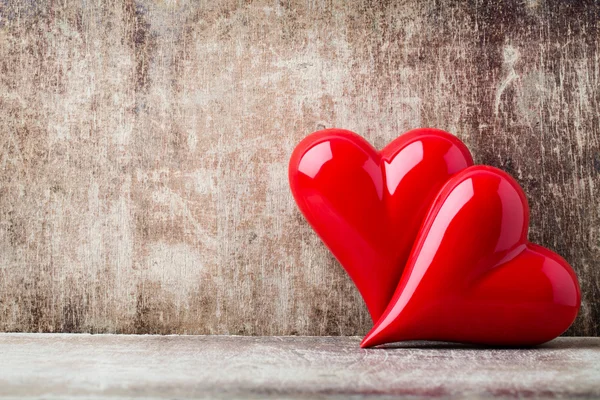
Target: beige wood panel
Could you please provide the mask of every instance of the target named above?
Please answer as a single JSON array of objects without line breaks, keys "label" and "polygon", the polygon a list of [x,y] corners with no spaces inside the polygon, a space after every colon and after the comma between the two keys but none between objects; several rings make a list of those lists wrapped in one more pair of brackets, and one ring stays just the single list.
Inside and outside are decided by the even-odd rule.
[{"label": "beige wood panel", "polygon": [[353,335],[366,333],[371,321],[354,287],[296,210],[287,186],[287,160],[296,142],[315,129],[334,126],[355,130],[380,148],[406,129],[429,125],[452,131],[467,143],[477,161],[506,169],[524,186],[532,207],[531,238],[561,253],[577,269],[583,292],[582,311],[570,334],[596,335],[600,333],[600,143],[599,93],[600,71],[599,6],[591,2],[535,1],[496,2],[386,1],[125,1],[32,1],[0,0],[0,331]]}]

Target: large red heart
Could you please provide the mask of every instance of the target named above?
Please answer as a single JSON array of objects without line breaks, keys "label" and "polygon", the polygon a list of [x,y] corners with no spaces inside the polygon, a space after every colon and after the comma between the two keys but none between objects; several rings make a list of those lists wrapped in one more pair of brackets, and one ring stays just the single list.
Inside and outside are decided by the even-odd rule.
[{"label": "large red heart", "polygon": [[575,273],[564,259],[547,249],[527,241],[529,214],[526,198],[520,186],[507,174],[493,167],[473,166],[459,173],[450,179],[437,196],[420,231],[395,294],[384,314],[361,343],[362,348],[386,343],[412,339],[437,340],[495,345],[534,345],[548,341],[564,332],[575,319],[580,305],[580,292]]},{"label": "large red heart", "polygon": [[336,129],[329,129],[314,133],[303,140],[293,152],[289,167],[289,179],[293,195],[304,216],[348,273],[360,292],[374,321],[378,320],[388,304],[398,283],[411,248],[429,207],[439,190],[449,177],[472,164],[472,159],[466,146],[451,134],[435,129],[417,129],[402,135],[379,152],[361,137],[349,131]]}]

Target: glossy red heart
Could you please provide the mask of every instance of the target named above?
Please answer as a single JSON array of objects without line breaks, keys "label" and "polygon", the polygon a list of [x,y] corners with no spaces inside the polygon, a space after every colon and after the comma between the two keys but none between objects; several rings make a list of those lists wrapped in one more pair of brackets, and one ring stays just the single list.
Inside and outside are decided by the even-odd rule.
[{"label": "glossy red heart", "polygon": [[491,167],[475,166],[462,171],[450,179],[437,196],[420,231],[395,294],[384,314],[361,343],[361,348],[392,342],[417,339],[514,346],[539,344],[552,339],[564,332],[575,319],[580,305],[580,292],[576,276],[566,261],[552,251],[527,241],[529,214],[526,198],[521,188],[507,173]]},{"label": "glossy red heart", "polygon": [[417,129],[402,135],[379,152],[361,137],[349,130],[329,129],[314,133],[303,140],[293,152],[289,167],[289,180],[293,195],[301,211],[317,233],[348,273],[360,292],[374,321],[378,320],[388,304],[398,283],[411,248],[429,207],[439,190],[449,177],[472,164],[472,159],[466,146],[451,134],[435,129]]}]

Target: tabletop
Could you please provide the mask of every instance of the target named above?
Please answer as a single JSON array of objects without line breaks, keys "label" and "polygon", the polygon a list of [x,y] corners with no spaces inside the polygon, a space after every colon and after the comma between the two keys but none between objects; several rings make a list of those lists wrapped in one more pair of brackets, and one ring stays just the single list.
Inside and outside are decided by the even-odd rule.
[{"label": "tabletop", "polygon": [[456,398],[523,398],[600,397],[600,338],[559,338],[539,347],[524,349],[488,348],[446,343],[410,342],[383,348],[360,349],[360,337],[288,337],[107,335],[67,334],[0,334],[0,398],[192,398],[289,398],[293,399],[316,398],[355,398],[359,399],[399,397]]}]

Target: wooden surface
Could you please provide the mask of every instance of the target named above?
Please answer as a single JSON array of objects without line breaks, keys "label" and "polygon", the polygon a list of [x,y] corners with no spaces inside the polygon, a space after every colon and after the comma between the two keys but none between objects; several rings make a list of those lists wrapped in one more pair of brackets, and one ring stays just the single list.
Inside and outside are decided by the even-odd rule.
[{"label": "wooden surface", "polygon": [[384,399],[399,396],[446,398],[600,398],[600,338],[561,338],[535,349],[487,349],[440,343],[413,342],[394,348],[364,350],[359,348],[359,337],[269,337],[85,335],[46,334],[0,334],[0,397],[59,398],[294,398]]},{"label": "wooden surface", "polygon": [[531,204],[531,239],[555,250],[571,262],[579,276],[583,293],[581,314],[568,334],[600,335],[600,65],[599,4],[591,1],[531,0],[496,2],[290,0],[248,1],[229,0],[199,1],[36,1],[0,0],[0,331],[68,332],[362,335],[371,326],[368,314],[351,282],[303,220],[290,197],[286,176],[287,160],[295,144],[313,130],[335,126],[357,131],[379,148],[410,127],[433,126],[452,131],[467,143],[477,162],[498,166],[513,174],[524,187]]}]

